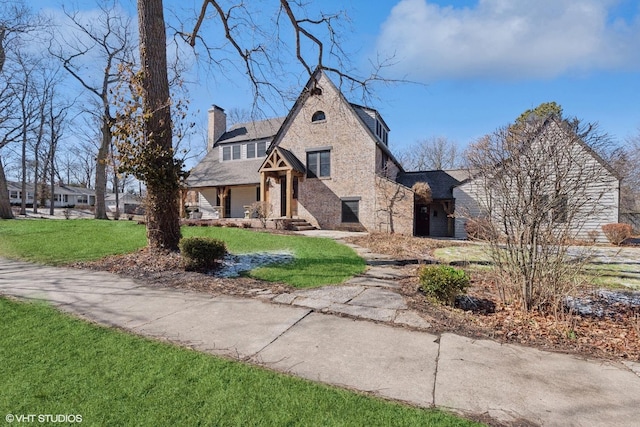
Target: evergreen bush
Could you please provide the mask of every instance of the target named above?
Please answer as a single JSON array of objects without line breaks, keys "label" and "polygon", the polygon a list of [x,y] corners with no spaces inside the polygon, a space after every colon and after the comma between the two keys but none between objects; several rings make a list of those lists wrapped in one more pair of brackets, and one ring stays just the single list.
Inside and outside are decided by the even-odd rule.
[{"label": "evergreen bush", "polygon": [[440,266],[425,266],[420,269],[419,273],[420,287],[427,296],[438,301],[452,306],[457,295],[465,293],[470,284],[470,280],[467,274],[462,270],[447,266],[442,265]]},{"label": "evergreen bush", "polygon": [[208,271],[214,269],[227,253],[226,244],[222,241],[217,239],[206,237],[188,237],[181,240],[179,246],[185,269],[188,271]]}]

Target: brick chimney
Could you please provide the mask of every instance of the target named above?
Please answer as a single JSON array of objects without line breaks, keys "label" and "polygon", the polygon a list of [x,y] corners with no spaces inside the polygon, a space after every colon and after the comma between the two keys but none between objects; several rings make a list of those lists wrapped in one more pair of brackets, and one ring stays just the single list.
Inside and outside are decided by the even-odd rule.
[{"label": "brick chimney", "polygon": [[226,124],[227,118],[226,114],[223,109],[215,105],[211,105],[213,106],[208,110],[208,134],[207,149],[210,151],[214,144],[226,131],[227,123]]}]

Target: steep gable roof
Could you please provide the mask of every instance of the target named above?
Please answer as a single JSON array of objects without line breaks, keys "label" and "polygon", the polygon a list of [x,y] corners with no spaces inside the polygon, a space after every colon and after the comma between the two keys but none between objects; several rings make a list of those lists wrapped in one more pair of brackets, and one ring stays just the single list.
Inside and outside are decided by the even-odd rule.
[{"label": "steep gable roof", "polygon": [[323,78],[338,95],[340,99],[347,107],[348,111],[352,113],[367,132],[371,138],[380,149],[397,165],[400,170],[403,170],[402,166],[387,146],[378,139],[371,127],[367,125],[365,121],[357,109],[366,109],[376,112],[377,116],[380,117],[376,110],[348,102],[341,91],[335,85],[331,79],[327,76],[321,68],[317,68],[307,82],[301,93],[285,118],[280,128],[274,138],[268,150],[269,152],[278,145],[283,138],[290,124],[302,107],[304,103],[314,92],[317,88],[317,83]]}]

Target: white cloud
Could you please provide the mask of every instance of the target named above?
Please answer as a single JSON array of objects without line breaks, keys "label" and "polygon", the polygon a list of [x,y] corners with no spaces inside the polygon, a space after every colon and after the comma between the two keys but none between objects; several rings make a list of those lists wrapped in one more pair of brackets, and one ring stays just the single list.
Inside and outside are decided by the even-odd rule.
[{"label": "white cloud", "polygon": [[443,7],[424,0],[401,0],[392,10],[378,39],[377,50],[385,55],[394,54],[400,71],[408,73],[411,78],[427,79],[488,77],[513,79],[550,78],[572,71],[638,69],[640,65],[640,15],[614,20],[608,13],[618,0],[481,0],[472,8]]}]

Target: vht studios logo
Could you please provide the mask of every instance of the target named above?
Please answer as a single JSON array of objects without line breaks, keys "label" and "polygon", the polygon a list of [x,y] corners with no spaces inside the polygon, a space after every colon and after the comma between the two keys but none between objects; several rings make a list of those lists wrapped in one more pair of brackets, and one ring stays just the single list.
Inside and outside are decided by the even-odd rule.
[{"label": "vht studios logo", "polygon": [[30,423],[34,422],[43,423],[82,423],[82,415],[68,414],[7,414],[5,417],[5,421],[9,423]]}]

